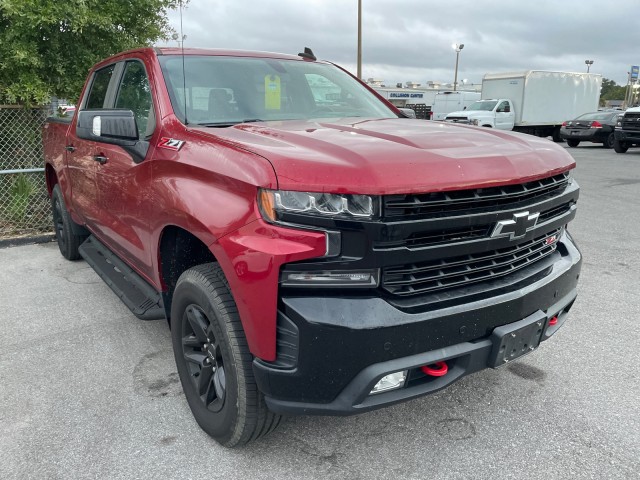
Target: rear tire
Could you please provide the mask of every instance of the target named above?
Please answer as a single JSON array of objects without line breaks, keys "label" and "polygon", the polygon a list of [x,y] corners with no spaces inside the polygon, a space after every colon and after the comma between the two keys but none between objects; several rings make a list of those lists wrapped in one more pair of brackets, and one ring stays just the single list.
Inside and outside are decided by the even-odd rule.
[{"label": "rear tire", "polygon": [[612,132],[604,139],[603,143],[603,147],[607,149],[611,149],[613,147],[615,140],[615,136],[613,132]]},{"label": "rear tire", "polygon": [[567,141],[568,146],[574,148],[578,146],[580,142],[579,140],[569,139]]},{"label": "rear tire", "polygon": [[552,136],[552,140],[557,143],[562,143],[564,140],[561,136],[560,132],[561,128],[560,126],[553,128],[551,135]]},{"label": "rear tire", "polygon": [[72,220],[66,207],[60,187],[57,183],[53,188],[51,199],[52,211],[55,234],[57,243],[61,253],[67,260],[76,260],[81,257],[78,249],[87,237],[83,235],[74,234],[74,230],[72,226]]},{"label": "rear tire", "polygon": [[622,142],[615,138],[614,142],[613,147],[616,153],[626,153],[629,147],[628,146],[626,142]]},{"label": "rear tire", "polygon": [[219,443],[227,447],[241,446],[274,430],[280,423],[282,417],[267,410],[263,394],[258,389],[253,375],[252,364],[253,359],[248,347],[236,306],[221,268],[215,262],[190,268],[179,277],[173,296],[171,314],[171,333],[177,368],[187,401],[198,425]]}]

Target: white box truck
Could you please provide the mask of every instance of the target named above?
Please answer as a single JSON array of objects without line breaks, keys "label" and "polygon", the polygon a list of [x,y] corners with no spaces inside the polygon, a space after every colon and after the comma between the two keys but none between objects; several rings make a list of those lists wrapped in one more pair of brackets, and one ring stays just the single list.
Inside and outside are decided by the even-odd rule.
[{"label": "white box truck", "polygon": [[560,141],[559,131],[563,122],[577,117],[582,114],[597,111],[599,101],[602,78],[600,74],[542,71],[528,71],[517,73],[486,74],[483,79],[482,90],[482,99],[464,109],[448,114],[445,121],[523,132],[544,137],[553,136],[554,140]]},{"label": "white box truck", "polygon": [[481,94],[478,92],[462,91],[446,91],[444,92],[440,92],[435,95],[432,108],[432,120],[445,120],[447,114],[452,112],[466,109],[470,105],[481,98]]}]

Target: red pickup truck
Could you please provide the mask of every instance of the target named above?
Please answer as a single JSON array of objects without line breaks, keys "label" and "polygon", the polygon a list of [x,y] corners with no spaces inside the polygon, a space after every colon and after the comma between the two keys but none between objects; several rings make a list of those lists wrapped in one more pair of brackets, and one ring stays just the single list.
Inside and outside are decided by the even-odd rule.
[{"label": "red pickup truck", "polygon": [[548,140],[508,132],[410,119],[345,70],[317,59],[308,50],[297,56],[258,52],[148,48],[126,52],[104,60],[91,70],[72,120],[50,119],[44,127],[46,177],[59,249],[68,260],[84,257],[135,315],[143,319],[166,318],[170,324],[177,368],[187,400],[199,425],[224,446],[241,445],[275,429],[283,414],[349,415],[364,412],[440,390],[470,373],[503,365],[531,351],[561,328],[575,299],[582,258],[566,227],[575,216],[579,187],[569,172],[576,166],[571,156]]}]

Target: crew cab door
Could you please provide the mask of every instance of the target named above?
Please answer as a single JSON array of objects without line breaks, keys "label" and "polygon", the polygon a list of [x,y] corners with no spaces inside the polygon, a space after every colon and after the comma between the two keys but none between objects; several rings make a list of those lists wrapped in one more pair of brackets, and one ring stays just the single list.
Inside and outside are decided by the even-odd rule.
[{"label": "crew cab door", "polygon": [[495,128],[503,130],[512,130],[514,126],[514,120],[515,116],[510,103],[508,100],[503,100],[497,105],[495,113]]},{"label": "crew cab door", "polygon": [[[76,114],[68,134],[66,144],[66,155],[68,172],[71,188],[71,202],[74,211],[91,229],[95,226],[100,216],[100,207],[96,182],[96,177],[99,166],[95,158],[96,152],[96,142],[79,138],[76,134],[77,115]],[[94,72],[89,86],[80,107],[82,109],[103,109],[110,100],[110,96],[115,86],[114,77],[116,64],[112,64]]]},{"label": "crew cab door", "polygon": [[[138,271],[149,278],[151,274],[150,236],[148,219],[152,208],[149,192],[151,184],[151,171],[149,158],[153,149],[149,149],[144,158],[137,157],[119,145],[96,142],[95,155],[101,158],[96,177],[99,210],[97,226],[101,240]],[[111,107],[116,109],[131,110],[135,117],[140,141],[150,140],[155,130],[155,116],[149,79],[144,65],[141,60],[132,59],[123,63]]]}]

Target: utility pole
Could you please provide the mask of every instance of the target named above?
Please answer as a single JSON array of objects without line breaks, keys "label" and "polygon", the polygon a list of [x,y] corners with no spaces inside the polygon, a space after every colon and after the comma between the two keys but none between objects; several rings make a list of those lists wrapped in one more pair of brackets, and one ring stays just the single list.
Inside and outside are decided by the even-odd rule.
[{"label": "utility pole", "polygon": [[362,80],[362,0],[358,0],[358,16],[357,49],[357,77]]}]

